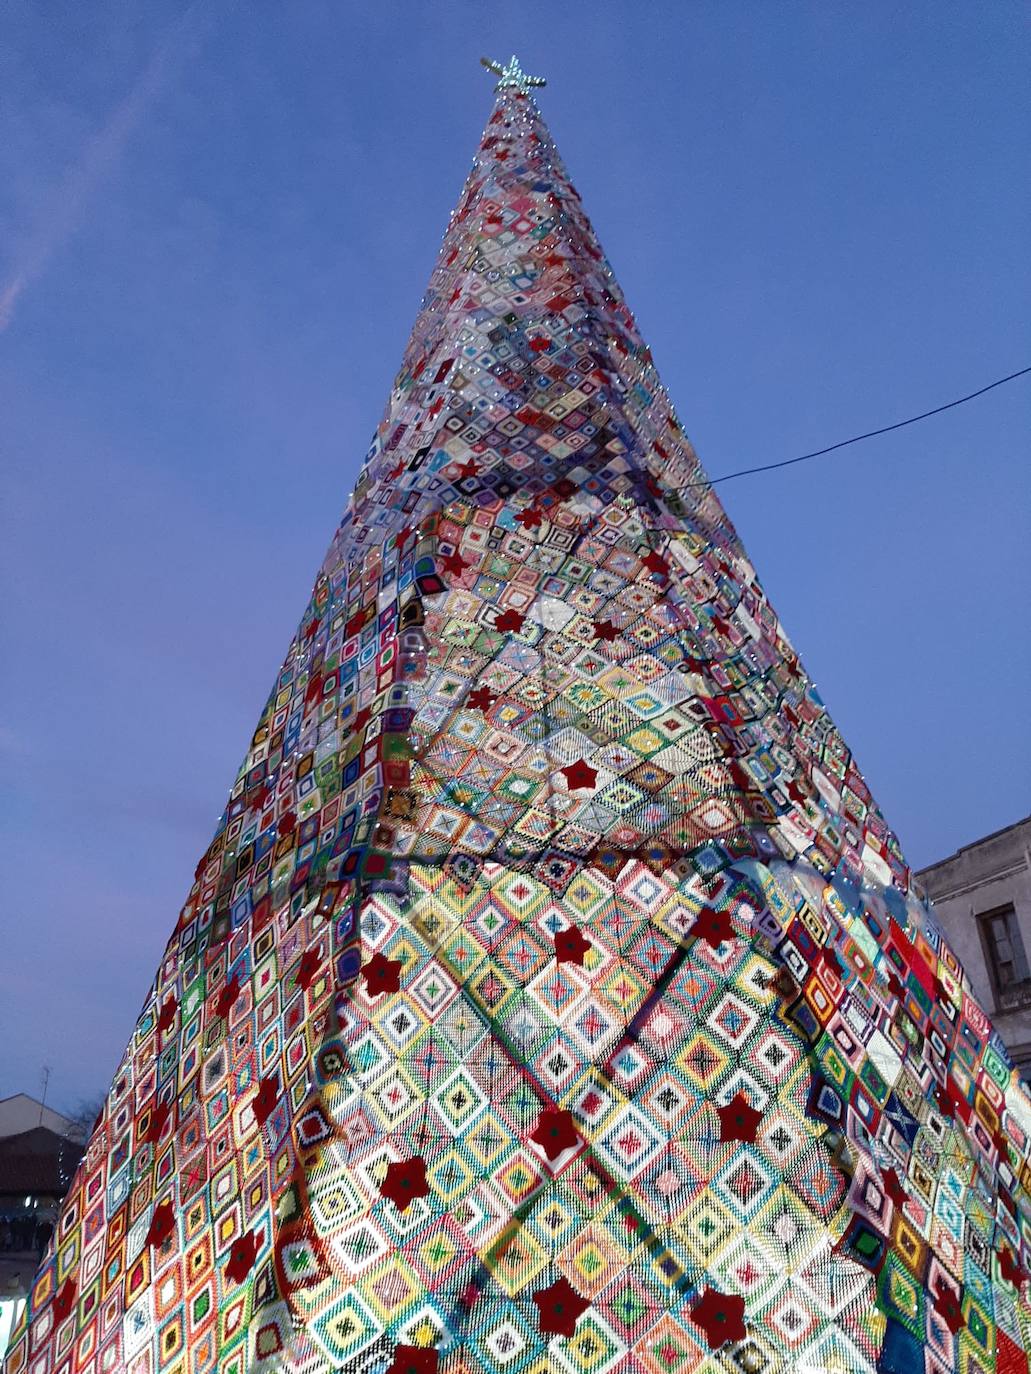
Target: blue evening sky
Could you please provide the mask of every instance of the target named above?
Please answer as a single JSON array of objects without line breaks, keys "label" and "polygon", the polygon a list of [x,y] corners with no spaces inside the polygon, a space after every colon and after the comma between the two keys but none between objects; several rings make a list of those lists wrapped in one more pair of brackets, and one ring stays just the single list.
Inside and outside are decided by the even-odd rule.
[{"label": "blue evening sky", "polygon": [[[793,455],[948,400],[1030,362],[1029,12],[1023,3],[741,2],[442,3],[202,0],[191,6],[142,0],[7,0],[0,18],[0,431],[5,475],[3,724],[5,837],[0,989],[0,1094],[38,1091],[41,1064],[52,1065],[51,1102],[62,1108],[104,1090],[129,1034],[385,400],[445,226],[491,104],[491,82],[477,58],[514,52],[550,80],[539,101],[678,409],[711,475]],[[728,484],[720,491],[781,616],[916,867],[1029,812],[1028,377],[949,414],[813,464]]]}]

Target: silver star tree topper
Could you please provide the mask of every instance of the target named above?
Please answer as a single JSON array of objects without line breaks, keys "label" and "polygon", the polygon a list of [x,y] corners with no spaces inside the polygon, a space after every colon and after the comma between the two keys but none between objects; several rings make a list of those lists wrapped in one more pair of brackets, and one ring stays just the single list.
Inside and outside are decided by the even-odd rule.
[{"label": "silver star tree topper", "polygon": [[546,86],[546,78],[529,75],[523,71],[517,57],[512,54],[507,65],[503,66],[498,62],[485,57],[481,57],[481,64],[487,69],[500,77],[495,90],[515,89],[526,93],[532,88]]}]

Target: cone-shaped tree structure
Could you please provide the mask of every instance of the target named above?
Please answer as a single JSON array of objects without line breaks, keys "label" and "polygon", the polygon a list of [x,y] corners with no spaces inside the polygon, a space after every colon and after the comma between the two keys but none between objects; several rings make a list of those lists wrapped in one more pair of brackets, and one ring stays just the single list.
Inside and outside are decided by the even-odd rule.
[{"label": "cone-shaped tree structure", "polygon": [[790,644],[683,432],[527,86],[510,65],[449,228],[387,409],[94,1132],[9,1359],[10,1374],[490,1371],[1026,1370],[1029,1104],[997,1036],[911,883],[901,851]]}]

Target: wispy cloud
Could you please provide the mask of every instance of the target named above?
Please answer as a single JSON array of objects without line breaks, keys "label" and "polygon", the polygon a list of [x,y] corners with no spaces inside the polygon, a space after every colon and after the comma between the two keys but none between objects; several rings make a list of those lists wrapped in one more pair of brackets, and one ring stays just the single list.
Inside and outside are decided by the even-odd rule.
[{"label": "wispy cloud", "polygon": [[90,138],[45,215],[35,224],[17,253],[5,281],[0,286],[0,333],[10,325],[16,304],[27,289],[41,278],[55,254],[82,224],[92,198],[115,167],[144,115],[161,93],[188,47],[198,39],[202,27],[198,13],[205,0],[193,0],[157,47],[126,96],[113,110],[103,127]]}]

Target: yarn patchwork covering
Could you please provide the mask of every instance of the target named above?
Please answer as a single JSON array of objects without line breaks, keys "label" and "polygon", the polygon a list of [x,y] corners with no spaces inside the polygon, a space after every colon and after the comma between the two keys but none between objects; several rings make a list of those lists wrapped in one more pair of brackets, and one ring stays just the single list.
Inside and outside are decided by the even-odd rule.
[{"label": "yarn patchwork covering", "polygon": [[1003,1046],[911,880],[902,852],[791,645],[685,435],[526,83],[503,80],[374,441],[88,1145],[7,1361],[8,1374],[330,1374],[676,1374],[730,1371],[1028,1371],[1029,1101]]}]

